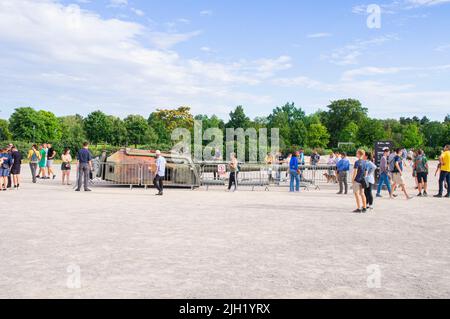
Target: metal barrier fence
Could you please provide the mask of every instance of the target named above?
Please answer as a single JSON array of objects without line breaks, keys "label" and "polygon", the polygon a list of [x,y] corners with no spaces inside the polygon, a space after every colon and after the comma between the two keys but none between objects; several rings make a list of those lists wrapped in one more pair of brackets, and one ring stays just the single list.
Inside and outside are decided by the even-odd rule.
[{"label": "metal barrier fence", "polygon": [[[290,171],[288,165],[271,165],[249,164],[242,164],[239,166],[238,181],[240,187],[264,187],[265,190],[269,190],[269,187],[287,187],[290,183]],[[338,175],[336,170],[336,166],[322,165],[305,165],[300,167],[301,173],[301,188],[308,189],[311,187],[317,189],[324,185],[329,185],[338,184]],[[230,170],[228,164],[219,163],[217,164],[207,163],[209,164],[201,164],[200,174],[201,178],[201,185],[206,187],[207,189],[212,186],[226,186],[229,179]],[[348,184],[351,180],[352,168],[347,175]]]},{"label": "metal barrier fence", "polygon": [[[205,163],[201,164],[173,164],[167,165],[164,180],[165,186],[171,187],[196,188],[204,185],[207,189],[212,186],[217,186],[226,187],[229,181],[230,171],[229,165],[225,163]],[[90,184],[96,186],[105,186],[112,185],[133,187],[138,186],[148,187],[153,185],[153,181],[156,175],[156,164],[120,164],[112,162],[107,162],[103,163],[97,162],[94,165],[94,171],[92,174]],[[255,188],[260,187],[267,191],[271,187],[288,187],[290,183],[290,173],[288,165],[240,164],[237,178],[239,187],[251,187],[253,191]],[[305,165],[300,167],[301,175],[301,187],[305,189],[313,188],[319,190],[321,186],[338,184],[338,176],[335,166],[323,165]],[[352,172],[352,167],[347,177],[350,183]]]}]

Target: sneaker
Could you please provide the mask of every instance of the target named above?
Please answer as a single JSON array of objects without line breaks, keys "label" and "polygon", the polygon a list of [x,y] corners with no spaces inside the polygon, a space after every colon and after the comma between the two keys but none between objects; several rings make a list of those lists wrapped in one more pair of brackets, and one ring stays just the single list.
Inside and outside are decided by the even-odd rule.
[{"label": "sneaker", "polygon": [[424,198],[425,197],[429,196],[428,195],[428,194],[425,190],[423,193]]},{"label": "sneaker", "polygon": [[446,198],[450,198],[450,193],[445,196]]},{"label": "sneaker", "polygon": [[92,192],[92,190],[90,189],[85,189],[85,192]]},{"label": "sneaker", "polygon": [[382,195],[380,194],[376,194],[377,199],[378,198],[382,198]]},{"label": "sneaker", "polygon": [[363,208],[362,211],[362,213],[367,213],[367,208]]},{"label": "sneaker", "polygon": [[77,192],[78,192],[82,191],[79,189],[74,190]]},{"label": "sneaker", "polygon": [[394,197],[392,198],[397,198],[399,196],[395,194],[391,195]]},{"label": "sneaker", "polygon": [[440,194],[432,196],[435,198],[440,198],[444,197]]},{"label": "sneaker", "polygon": [[336,194],[341,195],[343,194],[343,192],[339,192]]},{"label": "sneaker", "polygon": [[411,200],[415,197],[410,196],[409,197],[408,195],[407,200]]},{"label": "sneaker", "polygon": [[53,181],[56,177],[56,175],[53,175]]},{"label": "sneaker", "polygon": [[361,209],[357,209],[352,212],[354,213],[362,213],[362,210]]},{"label": "sneaker", "polygon": [[420,193],[416,196],[418,197],[422,197],[423,196],[422,193]]}]

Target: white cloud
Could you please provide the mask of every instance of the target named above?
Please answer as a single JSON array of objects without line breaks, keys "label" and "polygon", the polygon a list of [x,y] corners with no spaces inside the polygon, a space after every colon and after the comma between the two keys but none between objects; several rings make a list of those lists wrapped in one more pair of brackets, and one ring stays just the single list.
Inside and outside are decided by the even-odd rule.
[{"label": "white cloud", "polygon": [[123,7],[128,5],[128,0],[109,0],[109,6],[112,7]]},{"label": "white cloud", "polygon": [[330,33],[313,33],[315,34],[311,34],[307,35],[307,38],[321,38],[330,37],[333,35]]},{"label": "white cloud", "polygon": [[211,16],[213,15],[213,11],[211,10],[202,10],[201,12],[200,10],[200,15],[203,16]]},{"label": "white cloud", "polygon": [[214,108],[223,110],[244,103],[260,105],[270,103],[271,99],[268,94],[254,95],[245,92],[245,86],[254,86],[291,66],[290,57],[282,56],[277,58],[223,63],[209,63],[196,59],[186,59],[169,48],[180,41],[187,41],[198,33],[175,34],[152,31],[140,24],[113,19],[104,19],[94,13],[80,9],[77,5],[64,5],[52,0],[0,0],[0,60],[0,104],[9,108],[25,105],[41,106],[60,114],[79,112],[84,114],[101,107],[109,113],[121,115],[132,112],[146,115],[157,107],[172,107],[182,105],[192,105],[195,112],[211,112],[211,102],[214,101]]},{"label": "white cloud", "polygon": [[145,12],[139,9],[133,8],[129,9],[138,16],[145,16]]},{"label": "white cloud", "polygon": [[399,39],[394,35],[385,35],[366,40],[357,40],[352,43],[340,48],[335,49],[331,53],[327,54],[322,54],[321,59],[337,65],[354,65],[359,63],[359,58],[369,49],[374,46],[378,46],[390,41]]}]

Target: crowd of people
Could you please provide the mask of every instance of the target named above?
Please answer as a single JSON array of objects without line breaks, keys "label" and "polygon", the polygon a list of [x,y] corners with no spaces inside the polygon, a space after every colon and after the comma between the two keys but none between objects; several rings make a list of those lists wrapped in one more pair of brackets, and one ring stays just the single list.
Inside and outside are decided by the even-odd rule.
[{"label": "crowd of people", "polygon": [[[365,213],[374,208],[374,199],[382,197],[383,188],[386,188],[391,199],[398,197],[396,193],[397,189],[401,190],[407,200],[414,198],[408,192],[405,180],[407,164],[411,167],[418,192],[417,197],[428,197],[428,177],[430,170],[427,157],[422,149],[408,151],[404,149],[391,150],[386,147],[379,161],[379,166],[375,164],[374,154],[358,149],[350,180],[356,203],[355,213]],[[270,168],[268,178],[280,184],[282,165],[289,165],[288,173],[290,192],[300,192],[306,157],[303,148],[294,154],[290,154],[284,159],[279,152],[274,155],[268,154],[264,161]],[[56,175],[53,169],[57,153],[50,143],[43,143],[38,146],[33,144],[27,155],[33,183],[40,179],[55,179]],[[0,190],[20,189],[20,180],[22,160],[21,154],[14,145],[11,144],[0,150]],[[346,195],[349,191],[349,176],[351,169],[351,163],[345,152],[339,153],[332,152],[327,161],[327,169],[324,175],[329,183],[335,183],[339,185],[338,195]],[[92,156],[89,150],[89,144],[85,142],[77,154],[77,178],[76,191],[80,191],[83,186],[85,191],[90,192],[89,185],[90,175],[93,170]],[[450,182],[450,146],[446,145],[442,153],[435,175],[439,175],[439,192],[434,198],[450,197],[448,186]],[[70,149],[66,148],[60,156],[61,164],[61,184],[66,185],[71,185],[70,178],[73,160]],[[160,151],[156,151],[156,171],[154,185],[158,191],[157,195],[163,195],[163,184],[166,167],[166,162]],[[240,166],[235,154],[231,154],[229,165],[229,181],[228,190],[237,190]],[[320,164],[321,157],[315,149],[310,156],[309,164],[313,167]],[[313,181],[317,170],[313,170]],[[376,196],[372,195],[376,186]],[[378,177],[378,185],[376,185],[376,176]],[[443,194],[446,188],[448,193]]]}]

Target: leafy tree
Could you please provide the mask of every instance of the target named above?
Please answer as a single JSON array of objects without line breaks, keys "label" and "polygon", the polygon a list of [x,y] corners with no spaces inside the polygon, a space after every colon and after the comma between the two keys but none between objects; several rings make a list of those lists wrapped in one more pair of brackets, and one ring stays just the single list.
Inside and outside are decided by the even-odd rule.
[{"label": "leafy tree", "polygon": [[148,144],[156,142],[156,136],[154,131],[149,126],[147,120],[143,117],[139,115],[130,115],[124,119],[124,126],[126,130],[126,136],[128,142],[134,144],[137,149],[137,144]]},{"label": "leafy tree", "polygon": [[445,123],[450,123],[450,114],[447,114],[447,115],[444,120]]},{"label": "leafy tree", "polygon": [[326,127],[323,125],[319,123],[320,124],[311,124],[309,127],[307,134],[307,144],[308,146],[313,148],[318,147],[326,147],[329,142],[330,136]]},{"label": "leafy tree", "polygon": [[426,142],[426,146],[432,147],[435,148],[445,143],[444,138],[445,140],[446,129],[447,127],[445,123],[442,123],[435,121],[426,124],[421,127],[421,131],[423,135]]},{"label": "leafy tree", "polygon": [[0,120],[0,141],[12,140],[12,135],[10,131],[9,130],[9,124],[7,120],[1,119]]},{"label": "leafy tree", "polygon": [[77,114],[75,115],[60,117],[59,119],[61,130],[62,140],[69,145],[81,145],[87,138],[84,130],[83,121],[83,117]]},{"label": "leafy tree", "polygon": [[113,121],[104,113],[101,111],[94,111],[87,116],[84,120],[84,127],[86,134],[92,143],[97,144],[101,142],[107,142],[111,136],[110,135],[113,129],[112,125]]},{"label": "leafy tree", "polygon": [[423,146],[424,140],[423,136],[419,129],[419,126],[415,123],[411,123],[405,127],[403,134],[403,144],[405,148],[415,148]]},{"label": "leafy tree", "polygon": [[339,141],[342,142],[354,142],[357,140],[359,128],[357,124],[356,123],[352,121],[340,132],[339,137]]},{"label": "leafy tree", "polygon": [[250,121],[249,117],[247,117],[242,106],[237,106],[236,109],[229,114],[230,118],[229,122],[226,124],[226,128],[236,128],[234,129],[241,128],[246,129],[251,126],[250,125]]},{"label": "leafy tree", "polygon": [[46,111],[37,111],[29,107],[15,109],[17,110],[10,116],[10,130],[13,135],[14,139],[30,142],[33,141],[39,141],[43,142],[60,140],[61,136],[61,128],[57,117],[53,113]]},{"label": "leafy tree", "polygon": [[358,135],[357,140],[361,146],[362,145],[372,147],[376,141],[387,139],[387,135],[384,128],[382,121],[374,119],[367,118],[361,123],[361,127],[358,131]]},{"label": "leafy tree", "polygon": [[113,145],[118,146],[122,146],[126,144],[127,142],[127,132],[124,121],[118,117],[112,116],[108,116],[107,118],[109,125],[110,130],[107,134],[107,138],[106,141],[107,141]]},{"label": "leafy tree", "polygon": [[360,123],[367,118],[367,108],[362,107],[361,103],[357,100],[351,99],[347,99],[345,100],[341,100],[333,101],[328,107],[329,111],[323,114],[324,119],[324,123],[328,129],[331,135],[331,139],[330,141],[332,146],[336,147],[339,141],[339,136],[340,132],[348,126],[352,122],[356,123]]}]

